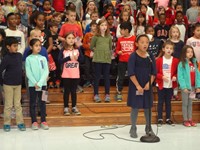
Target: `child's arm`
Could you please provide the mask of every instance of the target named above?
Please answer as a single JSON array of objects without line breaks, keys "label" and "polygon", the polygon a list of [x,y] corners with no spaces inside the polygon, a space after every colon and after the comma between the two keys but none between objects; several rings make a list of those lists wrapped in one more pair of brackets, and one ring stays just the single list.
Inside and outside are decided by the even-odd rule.
[{"label": "child's arm", "polygon": [[21,37],[21,46],[19,50],[17,51],[20,52],[23,56],[23,54],[25,50],[25,44],[24,33],[22,31],[21,34],[22,32]]},{"label": "child's arm", "polygon": [[63,50],[62,50],[59,52],[58,61],[61,65],[62,64],[66,62],[71,60],[70,57],[70,56],[63,58],[64,57],[63,54]]},{"label": "child's arm", "polygon": [[93,52],[95,50],[96,46],[97,37],[95,36],[93,36],[91,42],[90,48]]},{"label": "child's arm", "polygon": [[2,75],[3,71],[7,68],[8,62],[7,57],[5,56],[2,61],[0,65],[0,85],[3,85],[3,80]]},{"label": "child's arm", "polygon": [[185,73],[184,69],[182,65],[182,63],[181,61],[178,65],[178,82],[180,86],[180,89],[185,90],[183,89],[187,89],[185,82],[184,75],[183,74]]},{"label": "child's arm", "polygon": [[37,82],[34,77],[32,71],[31,66],[31,62],[28,57],[25,62],[25,67],[26,75],[28,79],[29,80],[35,85]]},{"label": "child's arm", "polygon": [[140,85],[135,75],[133,76],[131,76],[130,79],[134,84],[136,87],[139,93],[143,93],[144,91],[142,87]]},{"label": "child's arm", "polygon": [[43,61],[41,61],[45,63],[43,63],[44,67],[43,65],[44,68],[43,71],[41,75],[41,77],[37,84],[37,86],[42,87],[44,82],[47,82],[47,80],[49,73],[49,69],[48,64],[46,58],[43,58]]},{"label": "child's arm", "polygon": [[84,38],[83,39],[83,48],[86,49],[90,49],[89,35],[90,34],[86,34]]},{"label": "child's arm", "polygon": [[49,45],[47,49],[47,53],[50,53],[52,51],[53,47],[53,38],[51,37],[50,36],[48,40],[49,44]]},{"label": "child's arm", "polygon": [[123,53],[121,49],[120,38],[119,38],[117,42],[116,51],[114,52],[118,55],[121,55]]}]

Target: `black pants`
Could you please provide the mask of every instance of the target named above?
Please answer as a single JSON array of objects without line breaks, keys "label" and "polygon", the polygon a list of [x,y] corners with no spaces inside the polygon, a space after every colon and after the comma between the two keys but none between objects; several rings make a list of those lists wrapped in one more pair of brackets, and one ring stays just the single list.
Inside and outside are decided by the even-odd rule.
[{"label": "black pants", "polygon": [[77,96],[76,92],[78,81],[79,79],[63,78],[64,94],[64,107],[69,107],[69,95],[71,92],[72,107],[75,107],[76,105],[77,100]]},{"label": "black pants", "polygon": [[[32,121],[32,123],[35,122],[37,122],[36,113],[36,104],[38,99],[38,104],[40,107],[41,118],[41,122],[46,122],[46,105],[45,101],[43,101],[41,100],[42,96],[42,91],[35,91],[35,87],[29,87],[30,101],[30,113]],[[46,87],[42,87],[42,88],[44,91]]]},{"label": "black pants", "polygon": [[164,119],[162,118],[163,116],[162,117],[163,110],[163,105],[165,102],[166,112],[166,119],[170,119],[171,117],[171,99],[173,95],[173,88],[164,88],[161,90],[158,89],[158,119]]},{"label": "black pants", "polygon": [[92,82],[92,81],[94,78],[94,66],[92,60],[93,59],[87,56],[85,56],[85,68],[84,66],[85,78],[86,80]]},{"label": "black pants", "polygon": [[116,82],[117,91],[120,92],[122,91],[123,87],[124,80],[127,69],[127,63],[125,62],[119,62],[118,65],[118,73],[117,77]]}]

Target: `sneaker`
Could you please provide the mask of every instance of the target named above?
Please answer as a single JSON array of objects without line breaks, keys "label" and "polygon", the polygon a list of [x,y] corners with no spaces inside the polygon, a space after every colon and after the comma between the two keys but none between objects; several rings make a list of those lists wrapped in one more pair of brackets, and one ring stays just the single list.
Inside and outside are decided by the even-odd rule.
[{"label": "sneaker", "polygon": [[175,100],[180,101],[181,100],[179,96],[177,94],[175,97]]},{"label": "sneaker", "polygon": [[116,98],[117,102],[121,102],[122,100],[122,94],[121,93],[117,93]]},{"label": "sneaker", "polygon": [[64,115],[67,116],[71,115],[70,114],[69,109],[68,107],[65,107],[64,111]]},{"label": "sneaker", "polygon": [[150,135],[155,136],[155,133],[153,131],[151,125],[150,128],[147,124],[145,127],[145,129],[146,135]]},{"label": "sneaker", "polygon": [[37,122],[33,122],[32,125],[32,130],[38,130],[39,129],[38,124]]},{"label": "sneaker", "polygon": [[54,85],[55,88],[60,88],[60,81],[58,79],[55,83],[55,87]]},{"label": "sneaker", "polygon": [[72,109],[72,113],[75,115],[81,115],[80,111],[76,108],[78,107],[73,107]]},{"label": "sneaker", "polygon": [[183,124],[185,127],[191,127],[191,125],[189,121],[184,121]]},{"label": "sneaker", "polygon": [[26,129],[25,124],[21,123],[23,124],[18,124],[18,129],[21,131],[26,131]]},{"label": "sneaker", "polygon": [[46,123],[48,122],[42,122],[41,124],[41,128],[45,130],[48,130],[49,128],[48,124]]},{"label": "sneaker", "polygon": [[161,127],[163,125],[163,121],[164,120],[160,119],[158,121],[158,127]]},{"label": "sneaker", "polygon": [[131,128],[129,132],[130,136],[130,137],[135,138],[137,138],[138,137],[137,132],[137,127],[135,127],[131,126]]},{"label": "sneaker", "polygon": [[89,82],[91,81],[87,81],[83,86],[84,88],[89,87],[91,87],[93,85]]},{"label": "sneaker", "polygon": [[105,98],[105,102],[110,102],[110,95],[108,94],[106,94]]},{"label": "sneaker", "polygon": [[196,123],[191,120],[189,120],[189,122],[192,127],[196,127],[198,125]]},{"label": "sneaker", "polygon": [[83,88],[79,85],[77,87],[76,93],[82,93],[83,92]]},{"label": "sneaker", "polygon": [[101,100],[98,94],[97,93],[94,97],[94,101],[97,103],[100,103],[101,101]]},{"label": "sneaker", "polygon": [[53,82],[49,82],[49,86],[47,87],[51,88],[54,88]]},{"label": "sneaker", "polygon": [[3,127],[5,132],[9,132],[11,129],[10,125],[4,125],[4,127]]},{"label": "sneaker", "polygon": [[166,122],[166,124],[170,125],[175,126],[175,125],[171,119],[167,119]]}]

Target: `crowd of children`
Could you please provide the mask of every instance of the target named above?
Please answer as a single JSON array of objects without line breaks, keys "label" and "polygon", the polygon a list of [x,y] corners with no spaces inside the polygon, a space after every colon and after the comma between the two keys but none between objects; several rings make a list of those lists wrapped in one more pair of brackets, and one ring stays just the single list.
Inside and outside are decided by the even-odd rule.
[{"label": "crowd of children", "polygon": [[[41,128],[46,130],[49,128],[46,119],[46,104],[44,96],[45,92],[48,88],[58,88],[63,86],[64,115],[68,116],[72,113],[76,115],[82,114],[77,107],[77,92],[83,91],[80,84],[84,87],[94,87],[94,102],[100,103],[101,99],[99,93],[99,84],[102,74],[104,79],[105,93],[104,102],[110,102],[110,74],[116,76],[116,95],[115,99],[119,102],[124,101],[123,96],[124,77],[128,74],[129,79],[129,91],[127,104],[132,108],[131,113],[132,126],[130,132],[131,137],[137,138],[136,125],[138,110],[142,108],[145,114],[147,124],[145,129],[146,133],[153,132],[149,124],[150,119],[149,108],[152,107],[152,103],[146,103],[151,96],[151,91],[150,84],[157,87],[158,95],[158,123],[160,127],[163,123],[163,105],[165,102],[166,112],[166,124],[175,125],[171,119],[171,99],[178,99],[178,89],[181,90],[182,99],[183,125],[187,127],[197,125],[192,119],[192,99],[196,99],[195,94],[200,93],[200,54],[199,50],[200,46],[200,8],[197,0],[190,0],[190,7],[183,10],[184,6],[188,6],[187,1],[183,6],[183,1],[175,0],[143,0],[139,1],[133,0],[118,0],[114,6],[111,0],[102,0],[98,1],[94,0],[83,1],[79,0],[38,0],[1,0],[0,13],[0,81],[1,85],[0,90],[0,94],[4,102],[4,131],[10,131],[10,118],[12,107],[16,112],[16,121],[19,129],[23,131],[26,130],[23,119],[21,104],[21,89],[23,72],[25,75],[25,82],[30,101],[30,114],[32,122],[32,129],[36,131],[39,127],[36,116],[36,107],[39,106],[41,118]],[[69,95],[71,95],[72,105],[72,109],[70,109],[69,102]]]}]

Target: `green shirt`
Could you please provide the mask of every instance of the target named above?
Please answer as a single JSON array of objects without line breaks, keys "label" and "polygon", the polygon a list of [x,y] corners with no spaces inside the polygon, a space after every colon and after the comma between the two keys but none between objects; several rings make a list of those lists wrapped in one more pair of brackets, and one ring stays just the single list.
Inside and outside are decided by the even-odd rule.
[{"label": "green shirt", "polygon": [[110,64],[111,63],[111,59],[112,51],[111,53],[112,45],[112,40],[110,35],[106,35],[108,36],[94,36],[92,39],[90,48],[94,51],[93,60],[93,62],[102,63],[108,63]]}]

